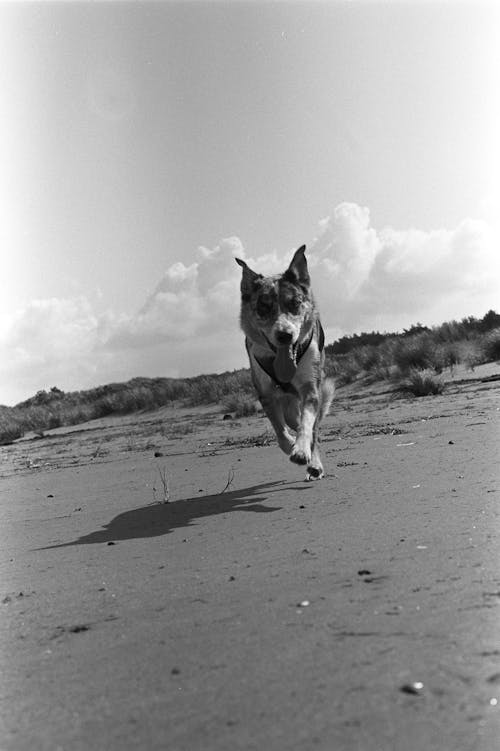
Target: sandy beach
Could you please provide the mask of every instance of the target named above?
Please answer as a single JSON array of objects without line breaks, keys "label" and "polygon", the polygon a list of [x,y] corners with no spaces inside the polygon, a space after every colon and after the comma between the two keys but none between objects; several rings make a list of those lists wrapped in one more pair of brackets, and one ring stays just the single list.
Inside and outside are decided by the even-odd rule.
[{"label": "sandy beach", "polygon": [[449,384],[444,395],[421,398],[397,398],[379,388],[357,393],[340,390],[323,430],[324,481],[305,484],[302,469],[289,463],[277,447],[264,416],[225,421],[217,408],[173,409],[88,423],[1,447],[2,716],[1,751],[164,749],[183,751],[239,749],[361,751],[496,751],[500,734],[500,590],[498,445],[500,410],[499,382],[481,380],[489,371],[479,371]]}]

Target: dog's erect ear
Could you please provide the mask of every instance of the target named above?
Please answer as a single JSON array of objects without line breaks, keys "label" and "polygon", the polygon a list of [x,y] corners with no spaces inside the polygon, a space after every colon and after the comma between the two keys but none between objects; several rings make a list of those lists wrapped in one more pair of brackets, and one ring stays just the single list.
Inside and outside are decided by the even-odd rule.
[{"label": "dog's erect ear", "polygon": [[306,249],[306,245],[302,245],[295,253],[291,262],[284,276],[292,281],[296,281],[307,286],[310,284],[310,279],[306,259],[304,254]]},{"label": "dog's erect ear", "polygon": [[243,271],[242,275],[241,288],[242,295],[247,296],[251,295],[253,284],[254,286],[255,281],[262,278],[262,275],[255,272],[241,259],[235,257],[235,261],[242,267]]}]

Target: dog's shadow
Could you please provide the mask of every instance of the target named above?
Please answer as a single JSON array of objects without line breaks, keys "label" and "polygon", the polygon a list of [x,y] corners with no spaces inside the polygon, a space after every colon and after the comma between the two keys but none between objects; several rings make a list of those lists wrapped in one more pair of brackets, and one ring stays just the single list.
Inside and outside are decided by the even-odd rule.
[{"label": "dog's shadow", "polygon": [[[76,545],[112,543],[118,541],[154,537],[168,534],[175,529],[192,526],[197,519],[235,511],[245,511],[259,513],[269,513],[280,510],[280,506],[266,506],[262,503],[267,500],[267,496],[261,496],[262,492],[275,492],[284,486],[282,482],[269,482],[243,489],[223,492],[207,496],[190,498],[168,503],[156,503],[124,512],[115,517],[101,529],[90,533],[70,542],[57,544],[44,547],[38,550],[60,548]],[[254,496],[259,496],[257,501]]]}]

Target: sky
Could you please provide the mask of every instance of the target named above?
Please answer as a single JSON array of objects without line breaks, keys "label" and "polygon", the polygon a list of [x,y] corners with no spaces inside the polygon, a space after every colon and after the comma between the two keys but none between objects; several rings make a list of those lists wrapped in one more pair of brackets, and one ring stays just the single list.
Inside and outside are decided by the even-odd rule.
[{"label": "sky", "polygon": [[62,2],[0,3],[0,404],[11,405],[53,385],[68,391],[141,376],[186,376],[247,366],[243,338],[238,323],[240,274],[233,257],[242,257],[260,273],[277,273],[286,268],[294,250],[305,242],[311,275],[328,342],[347,333],[400,330],[416,322],[431,325],[500,308],[500,8],[496,2],[233,2]]}]

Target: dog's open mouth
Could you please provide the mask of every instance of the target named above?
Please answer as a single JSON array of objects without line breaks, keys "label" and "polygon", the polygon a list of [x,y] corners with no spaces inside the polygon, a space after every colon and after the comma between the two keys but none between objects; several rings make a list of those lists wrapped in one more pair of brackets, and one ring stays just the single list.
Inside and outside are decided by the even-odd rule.
[{"label": "dog's open mouth", "polygon": [[274,368],[277,378],[284,383],[288,383],[292,381],[297,369],[295,348],[291,345],[277,346],[276,355],[274,361]]}]

